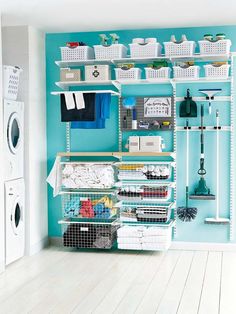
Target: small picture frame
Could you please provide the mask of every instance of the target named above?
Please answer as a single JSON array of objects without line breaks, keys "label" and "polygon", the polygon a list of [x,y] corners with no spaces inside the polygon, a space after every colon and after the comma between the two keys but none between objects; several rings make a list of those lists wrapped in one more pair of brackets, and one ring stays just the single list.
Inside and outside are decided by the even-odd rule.
[{"label": "small picture frame", "polygon": [[144,117],[148,117],[149,118],[154,117],[152,118],[165,117],[171,117],[171,97],[153,97],[149,98],[144,98]]}]

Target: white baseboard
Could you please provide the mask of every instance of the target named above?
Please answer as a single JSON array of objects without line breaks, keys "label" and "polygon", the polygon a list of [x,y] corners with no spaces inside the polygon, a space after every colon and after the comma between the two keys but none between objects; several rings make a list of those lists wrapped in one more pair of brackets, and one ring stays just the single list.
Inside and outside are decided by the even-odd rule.
[{"label": "white baseboard", "polygon": [[40,242],[39,240],[39,242],[34,244],[29,247],[29,250],[26,251],[26,255],[32,256],[33,255],[37,253],[49,245],[49,241],[48,237],[43,238]]},{"label": "white baseboard", "polygon": [[170,249],[175,250],[192,250],[203,251],[201,250],[208,251],[236,251],[236,243],[222,243],[196,242],[189,242],[173,241],[171,246]]}]

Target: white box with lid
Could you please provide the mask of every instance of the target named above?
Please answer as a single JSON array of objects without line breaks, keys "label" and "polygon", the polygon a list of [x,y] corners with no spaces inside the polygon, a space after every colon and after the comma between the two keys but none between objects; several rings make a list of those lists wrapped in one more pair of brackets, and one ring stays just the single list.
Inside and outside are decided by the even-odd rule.
[{"label": "white box with lid", "polygon": [[162,137],[160,136],[140,136],[140,151],[143,152],[162,152],[163,145],[162,142]]},{"label": "white box with lid", "polygon": [[138,149],[140,149],[139,145],[140,147],[140,142],[139,138],[140,140],[139,136],[130,136],[129,139],[129,152],[137,152],[141,151]]},{"label": "white box with lid", "polygon": [[110,80],[111,78],[111,73],[110,66],[108,65],[86,65],[85,68],[85,81],[95,81]]},{"label": "white box with lid", "polygon": [[64,82],[69,81],[81,81],[81,71],[82,70],[78,69],[62,68],[60,71],[60,81]]}]

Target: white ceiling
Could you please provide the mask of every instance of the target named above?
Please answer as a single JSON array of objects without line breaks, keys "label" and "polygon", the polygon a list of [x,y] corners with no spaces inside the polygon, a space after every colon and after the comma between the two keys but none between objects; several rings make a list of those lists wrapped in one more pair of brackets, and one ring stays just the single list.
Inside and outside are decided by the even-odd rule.
[{"label": "white ceiling", "polygon": [[179,27],[190,26],[231,25],[236,24],[236,0],[151,0],[0,0],[0,9],[2,13],[2,22],[4,26],[15,25],[31,25],[49,32],[63,32],[122,29],[149,28]]}]

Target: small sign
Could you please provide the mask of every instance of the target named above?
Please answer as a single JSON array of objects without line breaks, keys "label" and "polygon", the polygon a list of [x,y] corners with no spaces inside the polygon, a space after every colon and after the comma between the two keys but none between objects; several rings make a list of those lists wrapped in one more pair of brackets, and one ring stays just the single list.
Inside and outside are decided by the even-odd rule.
[{"label": "small sign", "polygon": [[144,98],[144,117],[152,117],[156,118],[161,117],[171,117],[171,97],[164,97],[158,98],[154,97],[156,98]]}]

